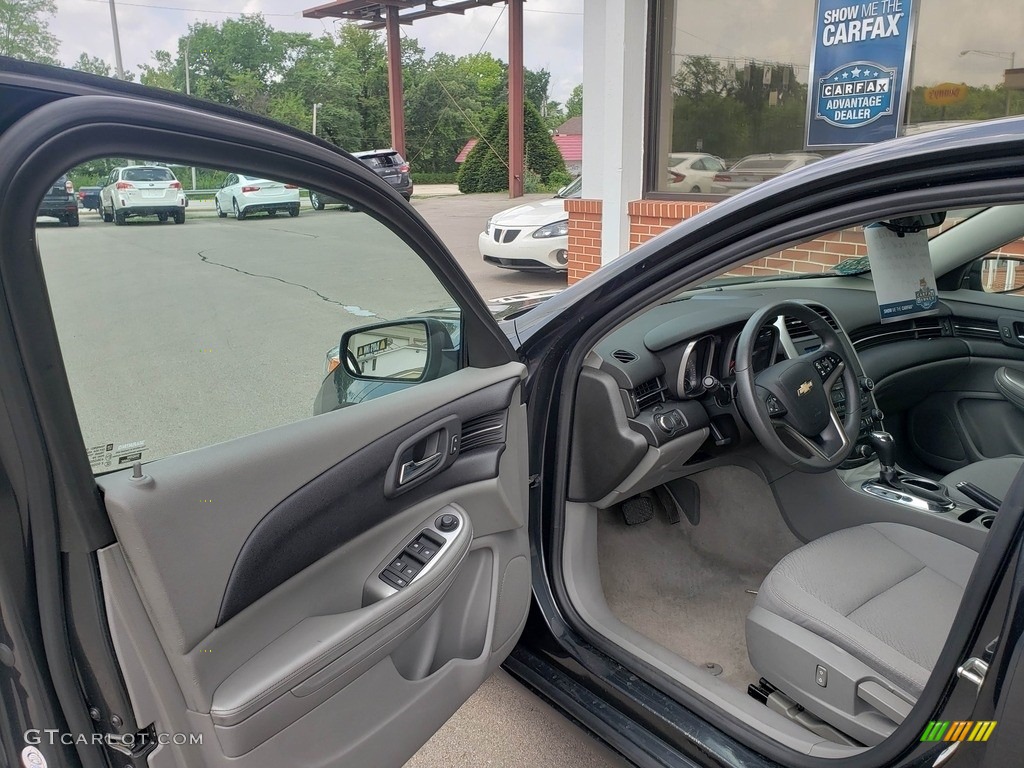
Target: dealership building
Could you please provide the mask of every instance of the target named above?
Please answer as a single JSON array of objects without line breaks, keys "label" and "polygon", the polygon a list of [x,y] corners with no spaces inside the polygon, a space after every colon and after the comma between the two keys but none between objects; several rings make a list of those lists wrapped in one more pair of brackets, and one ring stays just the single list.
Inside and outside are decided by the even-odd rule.
[{"label": "dealership building", "polygon": [[[587,0],[584,7],[584,61],[583,199],[565,201],[570,223],[569,283],[575,282],[623,253],[746,186],[782,172],[856,146],[963,122],[1024,113],[1024,69],[1015,69],[1017,48],[1024,40],[1024,18],[1017,0],[994,0],[971,8],[951,0],[882,0],[867,3],[842,0],[715,0]],[[687,184],[687,173],[670,174],[674,162],[693,153],[709,154],[729,168],[745,157],[758,173],[722,175],[716,184]],[[846,246],[804,244],[783,256],[808,271],[829,269],[841,258],[863,253],[855,232]],[[771,272],[769,263],[750,267]]]}]

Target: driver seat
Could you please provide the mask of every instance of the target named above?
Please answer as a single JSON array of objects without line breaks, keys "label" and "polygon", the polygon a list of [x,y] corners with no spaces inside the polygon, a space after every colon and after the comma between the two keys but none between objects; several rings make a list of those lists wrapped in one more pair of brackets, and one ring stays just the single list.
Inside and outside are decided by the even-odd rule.
[{"label": "driver seat", "polygon": [[752,666],[768,682],[816,716],[865,745],[875,745],[885,739],[906,716],[924,688],[946,640],[977,557],[976,551],[925,530],[895,523],[872,523],[834,532],[800,547],[780,561],[765,578],[746,623],[747,649]]}]

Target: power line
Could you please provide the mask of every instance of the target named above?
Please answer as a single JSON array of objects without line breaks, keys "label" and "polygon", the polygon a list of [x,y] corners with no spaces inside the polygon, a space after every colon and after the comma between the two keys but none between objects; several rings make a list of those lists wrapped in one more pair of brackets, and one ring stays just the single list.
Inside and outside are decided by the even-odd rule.
[{"label": "power line", "polygon": [[477,53],[481,53],[498,23],[502,17],[507,6],[506,5],[502,5],[497,16],[489,31],[483,41]]}]

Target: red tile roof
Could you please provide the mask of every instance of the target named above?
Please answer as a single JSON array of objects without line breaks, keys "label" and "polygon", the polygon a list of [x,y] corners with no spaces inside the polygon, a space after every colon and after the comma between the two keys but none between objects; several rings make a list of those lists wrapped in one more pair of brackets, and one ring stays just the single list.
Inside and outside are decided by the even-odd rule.
[{"label": "red tile roof", "polygon": [[[559,150],[566,164],[580,163],[582,159],[582,135],[561,135],[555,134],[552,138]],[[456,163],[460,164],[466,161],[468,155],[480,140],[474,138],[469,140],[456,157]]]}]

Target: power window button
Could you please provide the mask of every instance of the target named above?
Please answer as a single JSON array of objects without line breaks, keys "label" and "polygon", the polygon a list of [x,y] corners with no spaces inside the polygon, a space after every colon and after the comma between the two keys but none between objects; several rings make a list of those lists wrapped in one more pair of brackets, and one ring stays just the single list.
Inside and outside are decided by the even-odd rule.
[{"label": "power window button", "polygon": [[388,570],[401,577],[411,581],[421,569],[420,563],[413,558],[403,554],[398,557],[388,566]]},{"label": "power window button", "polygon": [[389,570],[383,570],[380,575],[380,579],[396,589],[400,589],[408,586],[409,582],[408,580],[396,574]]}]

